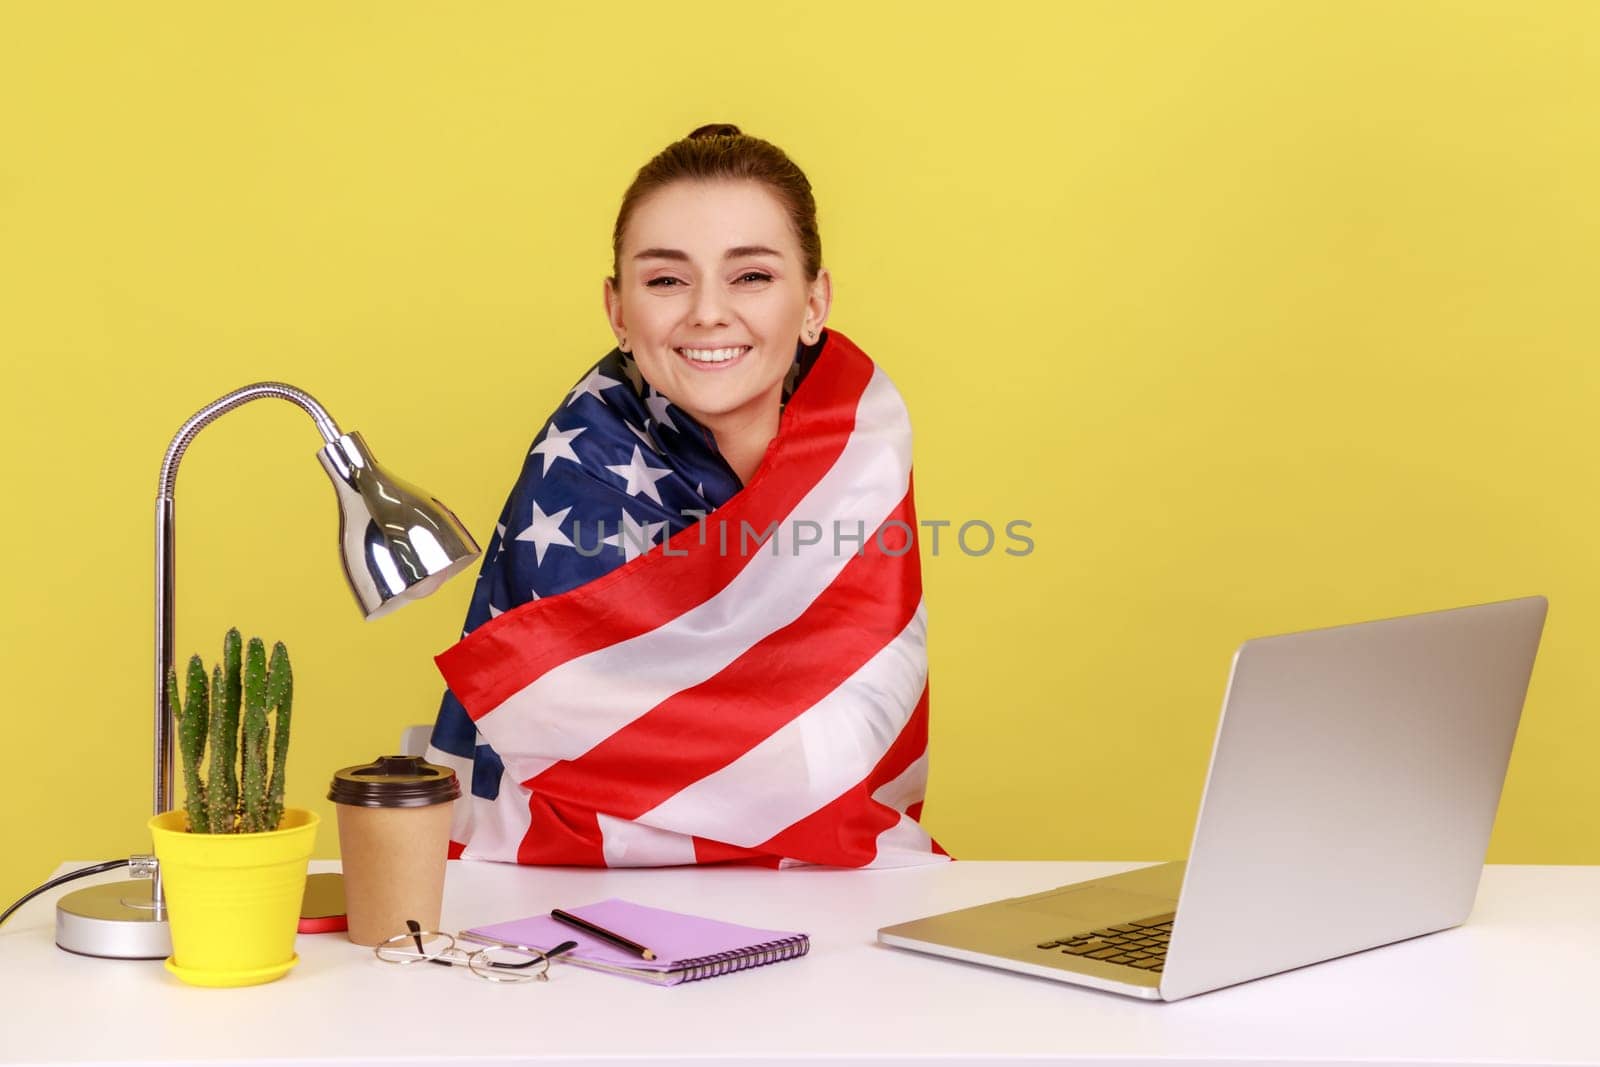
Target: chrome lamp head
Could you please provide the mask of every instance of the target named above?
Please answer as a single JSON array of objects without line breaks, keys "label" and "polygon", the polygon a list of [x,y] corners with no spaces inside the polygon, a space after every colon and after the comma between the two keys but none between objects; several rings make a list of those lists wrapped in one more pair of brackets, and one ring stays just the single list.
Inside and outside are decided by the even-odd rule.
[{"label": "chrome lamp head", "polygon": [[351,432],[326,445],[317,456],[333,483],[339,503],[341,558],[347,580],[366,619],[375,619],[412,600],[428,595],[475,559],[480,549],[452,511],[439,499],[397,477],[378,464],[359,432]]}]

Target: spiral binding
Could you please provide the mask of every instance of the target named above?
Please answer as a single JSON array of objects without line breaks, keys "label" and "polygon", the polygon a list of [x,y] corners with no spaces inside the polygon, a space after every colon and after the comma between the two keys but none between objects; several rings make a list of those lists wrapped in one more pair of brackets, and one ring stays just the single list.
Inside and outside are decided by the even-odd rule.
[{"label": "spiral binding", "polygon": [[682,961],[682,966],[673,970],[683,975],[682,981],[687,982],[708,978],[803,956],[809,952],[809,937],[801,934],[731,951]]}]

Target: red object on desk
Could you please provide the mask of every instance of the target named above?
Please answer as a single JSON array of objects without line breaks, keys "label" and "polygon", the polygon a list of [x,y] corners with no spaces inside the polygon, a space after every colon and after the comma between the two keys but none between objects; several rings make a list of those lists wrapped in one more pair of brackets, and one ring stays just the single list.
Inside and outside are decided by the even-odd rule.
[{"label": "red object on desk", "polygon": [[346,915],[342,915],[314,917],[300,917],[296,931],[311,934],[348,931],[348,921]]},{"label": "red object on desk", "polygon": [[322,933],[346,931],[348,927],[342,878],[339,873],[317,873],[308,875],[303,896],[301,912],[297,928],[298,933]]}]

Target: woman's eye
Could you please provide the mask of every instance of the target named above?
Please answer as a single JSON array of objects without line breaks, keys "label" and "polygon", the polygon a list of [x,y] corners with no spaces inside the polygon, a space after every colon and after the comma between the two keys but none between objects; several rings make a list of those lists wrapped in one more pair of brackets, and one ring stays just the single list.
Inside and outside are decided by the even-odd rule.
[{"label": "woman's eye", "polygon": [[759,282],[771,281],[771,276],[762,272],[756,271],[751,271],[741,275],[739,281],[746,281],[753,280]]},{"label": "woman's eye", "polygon": [[652,279],[646,283],[647,287],[671,287],[678,284],[678,279],[668,276]]}]

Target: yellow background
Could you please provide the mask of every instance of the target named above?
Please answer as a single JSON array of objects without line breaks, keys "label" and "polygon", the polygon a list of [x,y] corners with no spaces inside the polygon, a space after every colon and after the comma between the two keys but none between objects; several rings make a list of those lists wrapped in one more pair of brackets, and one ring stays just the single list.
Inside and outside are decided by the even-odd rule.
[{"label": "yellow background", "polygon": [[[1500,862],[1600,862],[1596,706],[1600,620],[1597,507],[1600,219],[1600,7],[1586,3],[859,4],[7,3],[0,15],[0,435],[6,469],[2,901],[34,884],[59,862],[144,851],[150,790],[153,504],[162,452],[185,416],[236,385],[277,378],[307,389],[401,475],[443,496],[485,542],[535,432],[584,366],[611,344],[599,301],[615,208],[631,173],[659,148],[703,122],[731,121],[788,149],[814,180],[837,295],[832,320],[889,370],[911,405],[922,517],[1032,522],[1033,555],[925,558],[934,689],[929,827],[959,857],[1158,858],[1186,852],[1231,651],[1252,636],[1540,592],[1553,604],[1489,857]],[[472,579],[377,623],[361,623],[337,566],[334,508],[309,420],[287,404],[264,401],[216,422],[191,448],[179,482],[177,653],[216,657],[227,625],[289,644],[299,678],[289,800],[321,810],[330,772],[392,748],[403,726],[432,720],[441,684],[430,658],[458,636]],[[331,819],[318,854],[335,854]]]}]

